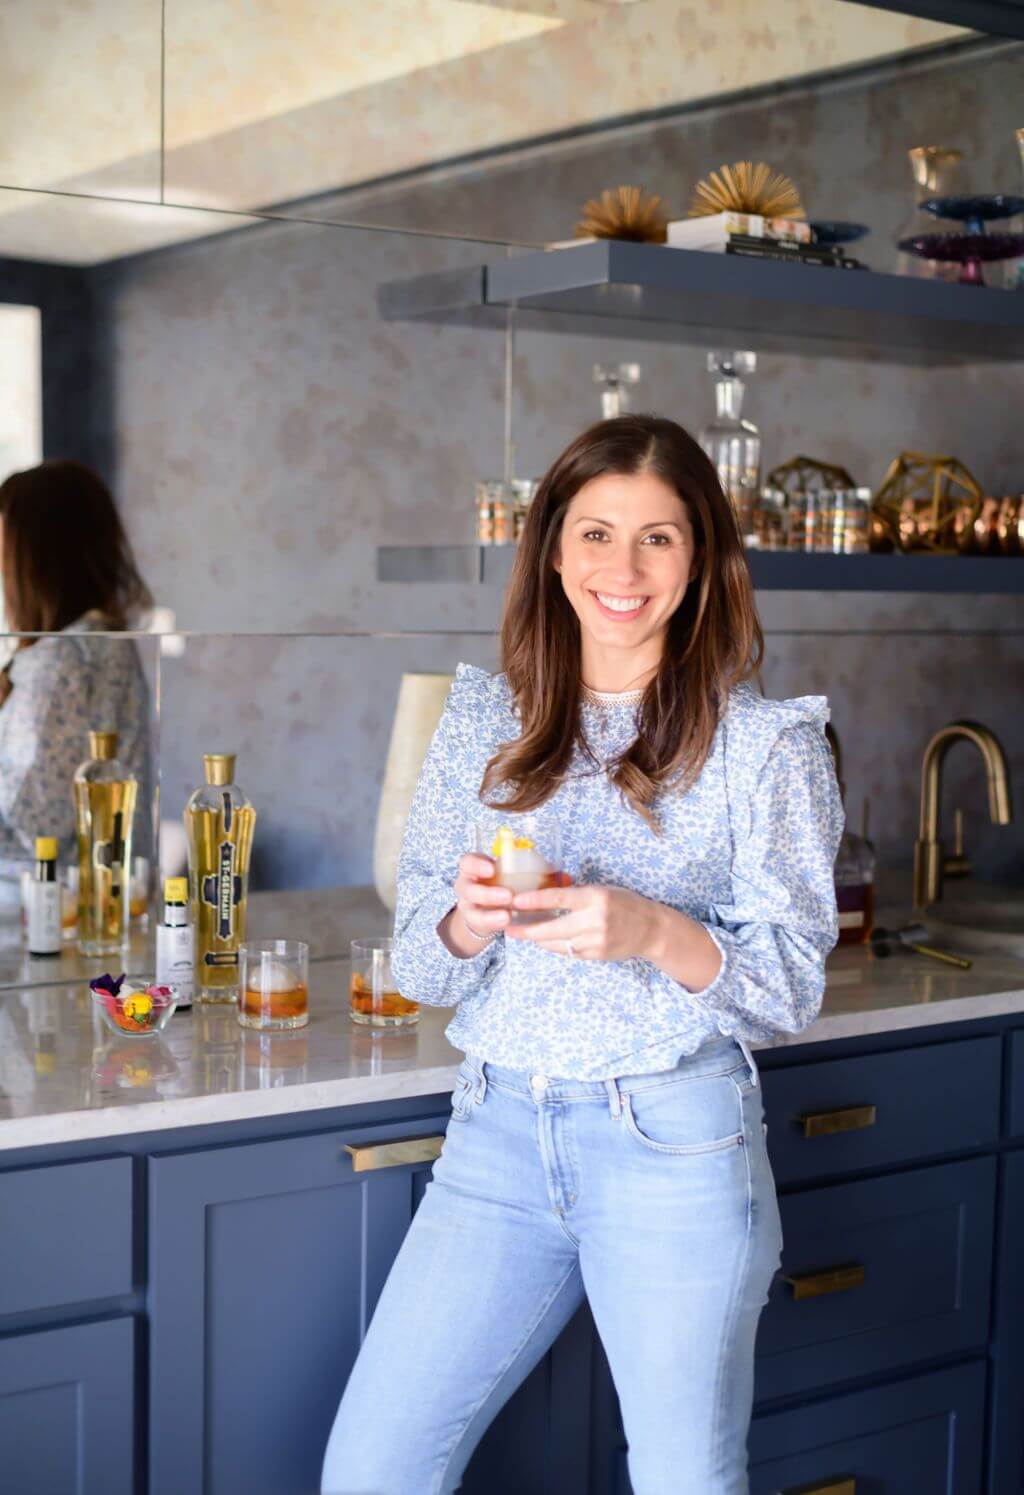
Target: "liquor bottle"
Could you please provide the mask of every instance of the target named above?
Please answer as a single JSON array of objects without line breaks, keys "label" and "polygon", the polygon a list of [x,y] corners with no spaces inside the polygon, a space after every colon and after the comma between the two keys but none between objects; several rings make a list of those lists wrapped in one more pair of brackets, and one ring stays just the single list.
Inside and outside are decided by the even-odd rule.
[{"label": "liquor bottle", "polygon": [[36,860],[34,874],[28,889],[27,926],[28,955],[35,957],[51,957],[60,955],[62,946],[61,907],[61,889],[57,875],[58,842],[56,837],[37,837],[35,843]]},{"label": "liquor bottle", "polygon": [[184,813],[188,842],[190,899],[196,936],[195,993],[199,1000],[211,1002],[235,1002],[238,995],[238,947],[245,937],[249,867],[256,811],[234,780],[236,754],[208,754],[203,756],[206,782],[192,793]]},{"label": "liquor bottle", "polygon": [[[870,937],[874,918],[874,883],[877,858],[873,845],[867,837],[867,805],[865,801],[861,836],[844,827],[834,864],[834,883],[839,925],[838,945],[866,943]],[[830,721],[825,728],[826,737],[832,750],[840,794],[845,809],[845,784],[842,777],[842,751],[837,732]]]},{"label": "liquor bottle", "polygon": [[716,418],[705,426],[700,435],[700,444],[716,468],[721,485],[732,504],[743,543],[752,548],[759,544],[755,520],[760,484],[761,440],[758,428],[741,415],[744,387],[741,375],[753,373],[756,368],[756,355],[752,352],[710,352],[707,356],[707,367],[715,376]]},{"label": "liquor bottle", "polygon": [[90,731],[89,740],[90,758],[81,764],[74,775],[73,790],[76,809],[79,864],[78,949],[85,955],[115,955],[127,941],[128,931],[132,827],[138,787],[136,778],[117,758],[118,733],[110,731]]},{"label": "liquor bottle", "polygon": [[195,956],[195,930],[188,920],[188,879],[184,877],[169,877],[164,882],[164,916],[156,931],[156,983],[171,985],[176,989],[178,1010],[191,1006],[193,995]]}]

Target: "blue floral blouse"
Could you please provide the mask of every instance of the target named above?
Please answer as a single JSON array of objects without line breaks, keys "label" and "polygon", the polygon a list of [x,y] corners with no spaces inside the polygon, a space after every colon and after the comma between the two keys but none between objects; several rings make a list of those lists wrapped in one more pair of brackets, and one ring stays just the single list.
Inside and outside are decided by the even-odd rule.
[{"label": "blue floral blouse", "polygon": [[477,799],[484,767],[499,745],[519,735],[519,721],[506,678],[461,663],[423,766],[406,829],[398,868],[393,969],[398,987],[410,1000],[457,1009],[445,1033],[456,1048],[490,1062],[548,1076],[594,1080],[664,1070],[720,1034],[758,1043],[807,1026],[821,1009],[824,958],[838,938],[833,865],[843,825],[843,812],[824,726],[829,714],[825,696],[766,701],[748,684],[731,692],[704,769],[687,792],[662,791],[657,805],[660,836],[626,803],[603,769],[636,735],[636,707],[618,702],[581,705],[583,729],[599,766],[596,770],[577,746],[568,773],[542,812],[558,817],[564,865],[574,882],[622,886],[684,912],[703,924],[723,954],[720,972],[704,990],[691,991],[646,960],[584,961],[500,936],[470,959],[451,955],[436,929],[452,905],[458,857],[473,846],[473,821],[493,814]]},{"label": "blue floral blouse", "polygon": [[36,835],[54,835],[59,839],[61,865],[73,863],[77,858],[72,780],[76,768],[89,757],[89,730],[118,730],[118,759],[133,771],[139,783],[133,833],[133,853],[152,857],[152,772],[149,725],[149,693],[135,643],[129,639],[93,636],[107,626],[98,613],[86,613],[62,632],[43,637],[14,655],[10,665],[11,693],[0,708],[0,879],[16,879],[21,868],[32,863]]}]

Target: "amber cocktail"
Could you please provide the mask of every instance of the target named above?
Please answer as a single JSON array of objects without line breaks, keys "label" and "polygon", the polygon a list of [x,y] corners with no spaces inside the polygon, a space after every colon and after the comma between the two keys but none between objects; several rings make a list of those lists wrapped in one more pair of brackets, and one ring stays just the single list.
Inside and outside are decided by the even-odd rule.
[{"label": "amber cocktail", "polygon": [[360,1024],[382,1027],[403,1027],[418,1022],[419,1004],[402,996],[394,982],[391,971],[392,939],[384,937],[351,941],[350,1014],[353,1021]]},{"label": "amber cocktail", "polygon": [[239,999],[238,1020],[243,1026],[265,1030],[284,1030],[302,1027],[308,1023],[308,945],[302,941],[268,940],[243,943],[239,948]]},{"label": "amber cocktail", "polygon": [[[489,857],[494,865],[494,874],[478,879],[486,885],[506,887],[516,894],[571,885],[571,877],[561,869],[562,853],[560,827],[556,821],[544,817],[527,814],[514,816],[503,822],[481,821],[476,824],[476,851]],[[510,923],[518,925],[545,921],[558,916],[561,911],[555,908],[535,911],[511,911]]]}]

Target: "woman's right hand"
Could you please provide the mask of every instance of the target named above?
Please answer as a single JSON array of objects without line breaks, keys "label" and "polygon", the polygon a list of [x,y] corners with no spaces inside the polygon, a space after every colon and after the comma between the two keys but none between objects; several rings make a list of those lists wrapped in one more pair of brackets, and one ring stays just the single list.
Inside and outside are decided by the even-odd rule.
[{"label": "woman's right hand", "polygon": [[[479,953],[493,937],[504,931],[510,920],[509,908],[512,897],[510,890],[480,880],[494,876],[494,862],[484,854],[468,853],[460,856],[457,875],[453,887],[457,904],[438,928],[451,952],[464,958]],[[488,936],[482,940],[474,936]]]}]

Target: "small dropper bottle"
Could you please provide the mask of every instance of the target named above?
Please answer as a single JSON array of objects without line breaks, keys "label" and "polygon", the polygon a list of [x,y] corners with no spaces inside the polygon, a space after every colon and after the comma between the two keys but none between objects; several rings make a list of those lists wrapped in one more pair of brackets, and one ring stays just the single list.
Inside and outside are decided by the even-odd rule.
[{"label": "small dropper bottle", "polygon": [[188,879],[180,876],[167,878],[164,884],[164,916],[156,931],[156,983],[174,986],[178,993],[177,1008],[191,1007],[194,990],[195,932],[188,922]]},{"label": "small dropper bottle", "polygon": [[29,887],[27,917],[28,954],[33,957],[52,957],[60,955],[62,946],[61,891],[57,876],[58,841],[55,837],[36,837],[35,846],[36,859],[33,879]]}]

